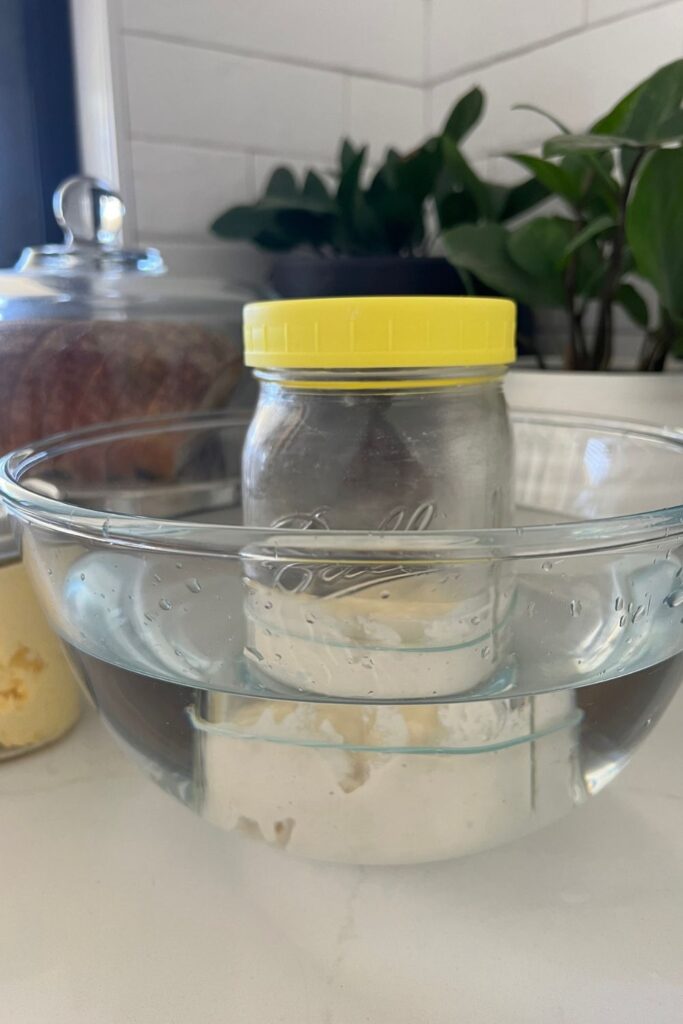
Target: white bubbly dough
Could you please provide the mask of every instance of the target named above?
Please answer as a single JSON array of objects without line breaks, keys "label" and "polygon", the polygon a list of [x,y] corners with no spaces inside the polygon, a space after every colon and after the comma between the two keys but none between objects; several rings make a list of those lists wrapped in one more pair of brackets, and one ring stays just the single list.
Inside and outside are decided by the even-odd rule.
[{"label": "white bubbly dough", "polygon": [[434,574],[404,578],[321,598],[309,593],[290,593],[250,580],[245,580],[248,641],[245,656],[262,671],[289,687],[331,697],[407,700],[464,693],[483,683],[497,669],[505,649],[505,609],[509,608],[510,596],[494,585],[486,569],[475,568],[466,574]]},{"label": "white bubbly dough", "polygon": [[[225,828],[236,828],[294,854],[324,860],[371,864],[415,863],[458,856],[504,842],[566,813],[576,800],[574,695],[562,692],[514,701],[503,700],[409,707],[336,705],[254,700],[242,704],[223,694],[210,695],[204,720],[198,721],[204,778],[204,816]],[[525,739],[533,728],[557,730],[532,741]]]}]

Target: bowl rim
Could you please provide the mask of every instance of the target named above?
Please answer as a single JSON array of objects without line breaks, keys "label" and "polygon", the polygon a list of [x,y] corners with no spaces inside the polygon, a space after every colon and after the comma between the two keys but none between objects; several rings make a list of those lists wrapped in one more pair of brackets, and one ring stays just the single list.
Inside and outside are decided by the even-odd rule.
[{"label": "bowl rim", "polygon": [[[9,452],[0,459],[0,499],[11,516],[25,524],[112,547],[230,558],[239,557],[247,544],[267,545],[270,558],[286,553],[291,559],[293,545],[313,546],[316,562],[337,558],[355,561],[376,561],[378,552],[411,561],[479,561],[483,559],[551,558],[565,555],[597,553],[616,548],[631,548],[683,536],[683,503],[637,513],[562,523],[499,528],[431,531],[308,531],[304,529],[240,526],[194,522],[94,510],[59,500],[26,487],[20,482],[28,471],[56,457],[83,448],[114,442],[142,433],[150,437],[168,432],[206,429],[219,426],[246,429],[252,414],[227,410],[129,419],[60,433]],[[510,412],[512,421],[599,430],[677,447],[683,456],[683,431],[624,420],[514,408]]]}]

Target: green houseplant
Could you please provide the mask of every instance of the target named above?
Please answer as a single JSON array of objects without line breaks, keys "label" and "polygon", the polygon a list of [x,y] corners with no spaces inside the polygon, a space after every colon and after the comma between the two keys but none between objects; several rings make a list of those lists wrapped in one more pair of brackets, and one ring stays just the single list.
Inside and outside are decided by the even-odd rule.
[{"label": "green houseplant", "polygon": [[560,121],[551,118],[559,132],[546,141],[542,155],[509,154],[535,177],[562,206],[562,213],[537,215],[512,228],[486,219],[445,230],[442,243],[455,266],[468,270],[490,286],[536,308],[553,307],[565,310],[567,319],[566,368],[607,370],[612,356],[615,307],[621,307],[643,332],[638,368],[661,370],[670,351],[683,352],[683,59],[665,66],[634,89],[584,134],[571,134]]},{"label": "green houseplant", "polygon": [[506,221],[539,202],[547,193],[547,188],[535,175],[513,189],[490,184],[478,176],[460,150],[460,144],[478,123],[484,111],[484,95],[475,87],[455,104],[440,132],[406,155],[390,149],[374,173],[367,170],[367,146],[356,147],[346,139],[341,144],[337,168],[328,176],[310,169],[300,182],[288,167],[279,167],[273,173],[264,192],[255,203],[230,208],[213,221],[212,231],[223,239],[248,241],[276,254],[271,281],[278,293],[291,297],[349,294],[410,293],[452,293],[481,290],[482,286],[467,270],[458,273],[444,258],[432,255],[437,236],[459,224],[472,224],[484,219],[497,223]]}]

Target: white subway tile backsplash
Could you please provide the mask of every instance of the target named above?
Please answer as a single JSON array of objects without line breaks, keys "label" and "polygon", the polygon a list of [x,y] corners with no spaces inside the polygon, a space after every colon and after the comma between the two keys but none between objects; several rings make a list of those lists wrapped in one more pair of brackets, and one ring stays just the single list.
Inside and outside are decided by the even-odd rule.
[{"label": "white subway tile backsplash", "polygon": [[247,291],[249,297],[257,298],[270,265],[270,256],[255,247],[240,243],[217,242],[170,242],[153,234],[147,234],[141,238],[140,246],[153,246],[160,249],[170,273],[179,278],[202,278],[226,283],[230,287]]},{"label": "white subway tile backsplash", "polygon": [[432,89],[432,115],[434,128],[438,127],[455,98],[476,83],[487,92],[488,108],[483,121],[467,142],[467,150],[474,155],[496,154],[520,147],[533,146],[554,130],[539,115],[510,109],[515,103],[524,102],[536,104],[559,117],[573,130],[582,129],[614,103],[640,80],[665,63],[683,55],[683,0],[670,4],[563,39],[533,52],[505,60],[477,72],[456,77]]},{"label": "white subway tile backsplash", "polygon": [[132,156],[138,229],[141,234],[191,238],[206,237],[210,222],[229,205],[246,201],[249,197],[247,154],[242,153],[220,152],[177,145],[134,141],[132,145]]},{"label": "white subway tile backsplash", "polygon": [[212,279],[218,282],[224,282],[233,287],[247,290],[249,298],[261,296],[262,282],[266,277],[271,260],[270,255],[247,244],[216,241],[197,242],[189,241],[172,241],[154,234],[142,236],[140,244],[159,248],[170,273],[177,277]]},{"label": "white subway tile backsplash", "polygon": [[163,41],[129,37],[125,44],[131,129],[133,136],[211,144],[236,149],[250,148],[272,152],[284,151],[321,156],[334,154],[343,121],[343,78],[341,74],[218,53]]},{"label": "white subway tile backsplash", "polygon": [[410,149],[421,142],[425,132],[422,88],[385,83],[355,77],[350,80],[350,106],[348,134],[355,143],[370,143],[370,161],[379,159],[388,145],[400,149]]},{"label": "white subway tile backsplash", "polygon": [[498,56],[540,43],[545,40],[581,26],[584,15],[584,0],[524,0],[520,3],[513,3],[508,0],[482,0],[459,2],[452,0],[432,0],[428,46],[430,80],[457,73],[460,69],[487,61]]},{"label": "white subway tile backsplash", "polygon": [[422,41],[424,5],[420,0],[263,0],[123,0],[123,16],[125,29],[178,37],[240,52],[253,52],[314,65],[369,73],[394,79],[419,81],[422,75]]}]

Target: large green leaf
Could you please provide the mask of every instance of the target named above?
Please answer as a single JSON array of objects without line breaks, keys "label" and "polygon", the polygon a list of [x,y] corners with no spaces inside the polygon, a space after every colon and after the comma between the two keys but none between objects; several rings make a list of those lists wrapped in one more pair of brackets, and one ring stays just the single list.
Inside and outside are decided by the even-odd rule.
[{"label": "large green leaf", "polygon": [[659,294],[662,305],[674,318],[683,316],[683,149],[669,149],[656,152],[649,157],[639,176],[627,213],[626,222],[627,239],[633,253],[638,271],[653,283]]},{"label": "large green leaf", "polygon": [[420,205],[433,190],[436,176],[440,168],[441,161],[440,146],[433,140],[406,156],[395,161],[393,165],[394,181],[397,189],[410,195]]},{"label": "large green leaf", "polygon": [[640,86],[625,117],[622,131],[628,138],[645,142],[661,139],[660,127],[680,110],[683,99],[683,59],[673,62],[661,68]]},{"label": "large green leaf", "polygon": [[262,231],[275,227],[275,211],[258,207],[242,205],[233,207],[215,219],[211,225],[211,231],[220,237],[232,240],[250,240],[254,238]]},{"label": "large green leaf", "polygon": [[288,231],[285,226],[278,223],[278,210],[256,206],[241,206],[232,208],[217,218],[211,226],[211,231],[219,237],[233,241],[240,240],[250,241],[264,249],[280,251],[291,249],[302,243],[301,237]]},{"label": "large green leaf", "polygon": [[633,139],[640,138],[645,141],[652,131],[670,118],[680,107],[683,100],[683,61],[677,60],[660,69],[621,98],[614,107],[591,127],[591,134],[623,135]]},{"label": "large green leaf", "polygon": [[444,168],[450,177],[452,185],[457,191],[464,191],[470,194],[476,205],[482,219],[496,219],[496,213],[494,197],[488,185],[474,171],[456,143],[444,135],[442,142],[442,148]]},{"label": "large green leaf", "polygon": [[443,135],[449,138],[452,142],[459,143],[469,133],[479,120],[482,115],[484,107],[484,95],[479,88],[475,87],[457,101],[446,120],[443,130]]},{"label": "large green leaf", "polygon": [[624,147],[632,147],[639,148],[642,144],[625,136],[601,134],[583,133],[579,134],[557,135],[546,141],[543,148],[544,156],[549,157],[573,153],[603,152]]},{"label": "large green leaf", "polygon": [[604,153],[589,152],[587,153],[573,152],[561,157],[561,165],[564,171],[576,181],[581,196],[580,205],[586,216],[595,217],[606,213],[614,216],[618,214],[621,196],[620,185],[612,174],[614,163],[612,151]]},{"label": "large green leaf", "polygon": [[678,110],[669,117],[663,120],[658,127],[657,132],[658,141],[666,142],[677,142],[683,140],[683,110]]},{"label": "large green leaf", "polygon": [[[683,60],[678,60],[660,69],[619,101],[612,111],[596,122],[591,131],[583,134],[563,134],[550,139],[544,146],[544,153],[548,156],[577,151],[582,152],[640,148],[644,146],[655,146],[683,139]],[[633,159],[627,156],[626,161],[630,167]]]},{"label": "large green leaf", "polygon": [[331,207],[332,201],[327,188],[322,178],[313,170],[309,170],[305,179],[302,194],[303,198],[324,204]]},{"label": "large green leaf", "polygon": [[440,229],[444,231],[461,224],[475,223],[479,217],[478,207],[469,192],[452,190],[436,203]]},{"label": "large green leaf", "polygon": [[556,194],[572,203],[577,203],[581,197],[581,186],[579,181],[562,166],[543,158],[531,155],[512,153],[508,157],[528,169],[548,191]]},{"label": "large green leaf", "polygon": [[[386,251],[395,252],[410,251],[422,241],[424,226],[421,197],[413,195],[410,191],[395,188],[386,175],[376,175],[364,198],[366,204],[374,219],[375,246],[381,244]],[[370,228],[369,219],[365,227]]]},{"label": "large green leaf", "polygon": [[565,296],[566,276],[570,271],[574,276],[574,288],[578,294],[592,296],[597,290],[604,275],[605,263],[597,246],[590,240],[584,240],[584,244],[567,258],[567,252],[575,236],[576,224],[567,218],[556,217],[538,217],[520,226],[509,235],[508,248],[511,256],[516,263],[534,278],[538,285],[545,289],[547,301],[558,305],[563,303]]},{"label": "large green leaf", "polygon": [[536,280],[513,261],[508,249],[508,232],[501,225],[489,223],[474,225],[463,225],[445,232],[442,237],[447,256],[456,268],[468,270],[496,292],[533,306],[554,306],[558,304],[555,295],[545,282]]},{"label": "large green leaf", "polygon": [[647,304],[642,296],[631,284],[623,283],[618,289],[615,297],[617,304],[621,306],[635,323],[640,327],[647,328],[649,321],[649,312]]},{"label": "large green leaf", "polygon": [[563,283],[563,273],[564,253],[572,235],[573,227],[572,222],[560,217],[538,217],[522,225],[509,235],[507,245],[509,253],[516,264],[538,282],[542,282],[555,303],[561,304],[564,296]]},{"label": "large green leaf", "polygon": [[343,139],[340,146],[339,156],[340,176],[344,174],[357,157],[359,152],[348,139]]},{"label": "large green leaf", "polygon": [[508,189],[506,198],[500,212],[500,220],[505,221],[512,219],[526,212],[536,206],[548,197],[550,191],[537,179],[532,177]]},{"label": "large green leaf", "polygon": [[581,230],[572,237],[564,252],[564,259],[569,258],[575,252],[588,242],[613,229],[616,227],[616,222],[613,217],[605,214],[597,218],[590,222]]},{"label": "large green leaf", "polygon": [[642,87],[641,83],[620,99],[614,107],[591,126],[590,133],[594,133],[610,135],[617,135],[621,133],[639,92]]},{"label": "large green leaf", "polygon": [[278,167],[273,172],[266,186],[265,195],[268,197],[287,199],[295,198],[299,192],[293,172],[288,167]]}]

